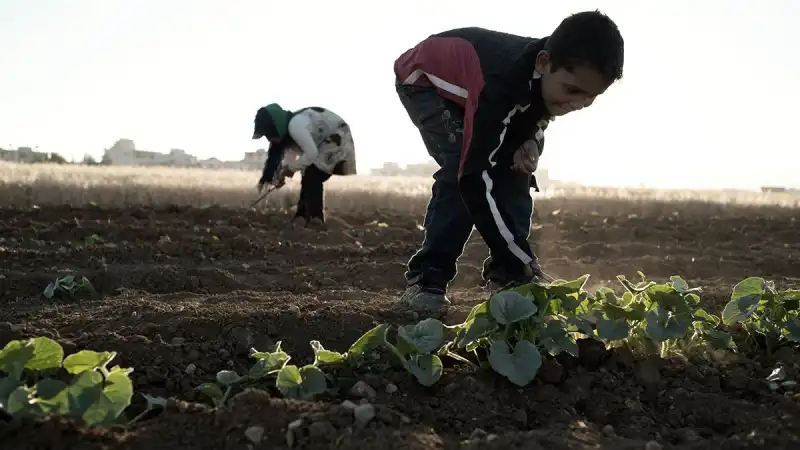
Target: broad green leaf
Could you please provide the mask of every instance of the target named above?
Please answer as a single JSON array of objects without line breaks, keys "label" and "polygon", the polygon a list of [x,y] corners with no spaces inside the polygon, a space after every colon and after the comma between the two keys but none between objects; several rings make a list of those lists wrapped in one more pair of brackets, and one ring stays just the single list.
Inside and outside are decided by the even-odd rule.
[{"label": "broad green leaf", "polygon": [[6,407],[5,409],[7,413],[13,416],[35,414],[41,411],[32,400],[32,394],[30,389],[25,386],[19,386],[11,392],[8,398]]},{"label": "broad green leaf", "polygon": [[293,365],[288,365],[283,367],[278,374],[276,381],[276,386],[286,398],[302,400],[307,400],[318,394],[324,393],[327,387],[327,382],[324,374],[318,367],[311,365],[307,365],[301,368]]},{"label": "broad green leaf", "polygon": [[645,305],[641,303],[632,302],[630,306],[624,307],[608,303],[603,304],[601,308],[611,320],[622,319],[628,321],[639,321],[644,319],[645,315]]},{"label": "broad green leaf", "polygon": [[661,308],[671,312],[680,313],[689,313],[694,305],[694,301],[690,304],[687,297],[674,289],[668,284],[656,284],[649,287],[645,293],[649,297],[651,301],[655,303]]},{"label": "broad green leaf", "polygon": [[714,327],[718,326],[721,322],[721,319],[717,316],[709,313],[702,309],[697,309],[694,313],[694,318],[699,321],[709,325],[709,326]]},{"label": "broad green leaf", "polygon": [[599,318],[596,324],[597,335],[601,340],[612,341],[621,340],[627,338],[630,332],[630,328],[628,323],[624,318],[618,319]]},{"label": "broad green leaf", "polygon": [[83,350],[66,357],[63,362],[63,367],[71,374],[76,375],[88,370],[92,370],[100,368],[105,368],[116,356],[116,352],[97,352],[89,350]]},{"label": "broad green leaf", "polygon": [[784,299],[785,300],[800,300],[800,289],[790,289],[792,290],[787,290],[780,292],[780,294]]},{"label": "broad green leaf", "polygon": [[300,371],[298,367],[294,365],[288,365],[283,367],[276,378],[276,387],[281,388],[281,387],[288,388],[294,387],[298,386],[302,384],[302,378]]},{"label": "broad green leaf", "polygon": [[691,323],[691,321],[688,317],[678,316],[660,307],[658,307],[647,313],[647,323],[645,329],[649,337],[654,340],[660,342],[672,339],[684,338]]},{"label": "broad green leaf", "polygon": [[366,332],[352,345],[348,351],[348,357],[358,357],[375,348],[382,346],[386,341],[386,335],[390,326],[387,324],[381,324]]},{"label": "broad green leaf", "polygon": [[421,353],[425,354],[434,352],[440,348],[444,340],[444,325],[439,320],[431,318],[427,318],[414,325],[409,325],[403,326],[398,329],[398,338],[402,339],[416,350],[416,353]]},{"label": "broad green leaf", "polygon": [[730,302],[725,307],[722,314],[722,322],[727,325],[747,320],[752,313],[756,311],[764,294],[766,286],[766,282],[763,278],[755,277],[750,277],[741,281],[734,287]]},{"label": "broad green leaf", "polygon": [[130,404],[133,396],[133,386],[128,374],[125,370],[112,370],[105,380],[101,395],[99,397],[83,415],[84,422],[88,425],[111,425]]},{"label": "broad green leaf", "polygon": [[464,322],[465,323],[481,315],[490,315],[489,306],[489,301],[485,301],[475,306],[471,309],[470,313]]},{"label": "broad green leaf", "polygon": [[[550,305],[554,312],[559,313],[574,313],[581,303],[580,295],[590,275],[586,274],[577,279],[569,281],[563,280],[556,280],[546,286],[546,290],[553,299]],[[540,310],[544,309],[542,303],[536,303]]]},{"label": "broad green leaf", "polygon": [[36,389],[37,403],[44,414],[65,415],[69,415],[70,411],[70,403],[68,393],[68,388],[66,384],[58,380],[48,379],[40,380],[36,385]]},{"label": "broad green leaf", "polygon": [[0,378],[0,409],[7,409],[7,402],[9,397],[14,390],[21,386],[21,382],[16,379],[9,376]]},{"label": "broad green leaf", "polygon": [[258,380],[278,370],[288,363],[289,358],[287,354],[282,352],[278,352],[274,353],[263,353],[264,358],[259,358],[253,366],[248,371],[246,377],[251,380]]},{"label": "broad green leaf", "polygon": [[702,292],[702,288],[689,288],[688,284],[682,277],[678,276],[671,276],[670,279],[672,283],[672,287],[678,292],[683,294],[692,293],[697,293]]},{"label": "broad green leaf", "polygon": [[527,319],[536,313],[538,309],[531,299],[513,291],[502,291],[493,295],[489,301],[489,307],[493,318],[500,324],[506,325],[518,322]]},{"label": "broad green leaf", "polygon": [[32,340],[22,341],[24,340],[15,340],[7,343],[3,350],[0,353],[0,371],[4,372],[14,379],[19,380],[21,377],[25,367],[34,355],[34,346]]},{"label": "broad green leaf", "polygon": [[260,359],[247,370],[246,377],[251,380],[259,380],[263,378],[268,375],[270,371],[266,369],[268,364],[266,359]]},{"label": "broad green leaf", "polygon": [[519,340],[512,353],[506,341],[498,340],[491,343],[489,355],[488,359],[491,366],[495,371],[509,379],[513,383],[518,386],[525,386],[533,380],[538,372],[542,363],[541,356],[537,347],[527,340]]},{"label": "broad green leaf", "polygon": [[217,373],[216,378],[217,382],[225,386],[230,386],[240,382],[242,378],[237,372],[229,370],[222,370]]},{"label": "broad green leaf", "polygon": [[556,280],[546,286],[550,289],[557,287],[562,289],[563,292],[574,292],[576,293],[583,289],[587,281],[590,276],[589,274],[585,274],[574,280],[569,281],[565,280]]},{"label": "broad green leaf", "polygon": [[463,329],[465,331],[459,333],[456,342],[456,348],[463,348],[478,339],[484,337],[496,329],[496,325],[488,315],[480,315],[469,321],[465,325]]},{"label": "broad green leaf", "polygon": [[635,294],[646,291],[647,289],[656,284],[656,283],[651,281],[649,282],[644,281],[635,284],[629,281],[626,277],[622,275],[618,275],[617,278],[620,283],[629,291]]},{"label": "broad green leaf", "polygon": [[316,340],[309,341],[315,355],[315,359],[314,366],[320,363],[325,364],[337,364],[345,362],[345,356],[341,353],[325,349],[320,342]]},{"label": "broad green leaf", "polygon": [[257,352],[250,355],[251,357],[261,361],[265,361],[264,368],[268,373],[274,370],[278,370],[284,366],[292,358],[288,354],[280,350],[275,351],[270,353],[262,352]]},{"label": "broad green leaf", "polygon": [[55,370],[61,367],[63,356],[63,348],[55,341],[45,337],[37,337],[32,339],[34,350],[33,357],[26,363],[25,368],[34,371],[46,371]]},{"label": "broad green leaf", "polygon": [[528,297],[532,297],[536,299],[543,297],[547,297],[547,288],[538,283],[529,283],[527,284],[508,289],[506,290],[509,292],[514,292],[518,293],[523,296]]},{"label": "broad green leaf", "polygon": [[429,387],[436,383],[441,377],[443,370],[443,365],[440,359],[437,355],[427,354],[413,355],[408,362],[408,369],[414,376],[421,385]]},{"label": "broad green leaf", "polygon": [[58,287],[57,283],[51,282],[46,286],[46,287],[43,292],[43,296],[48,299],[52,299],[55,295],[56,291]]},{"label": "broad green leaf", "polygon": [[735,350],[737,347],[730,334],[729,333],[717,330],[708,326],[700,328],[702,338],[709,342],[714,347],[718,349],[731,349]]},{"label": "broad green leaf", "polygon": [[800,309],[800,290],[788,290],[780,293],[781,300],[784,308],[788,311],[796,311]]},{"label": "broad green leaf", "polygon": [[787,335],[787,339],[792,342],[800,342],[800,318],[793,317],[788,320],[786,327]]},{"label": "broad green leaf", "polygon": [[195,389],[211,398],[215,403],[219,402],[223,398],[224,394],[218,384],[212,383],[204,383],[199,386]]},{"label": "broad green leaf", "polygon": [[103,391],[103,377],[97,370],[83,370],[74,378],[72,382],[67,388],[66,393],[68,397],[69,407],[69,415],[75,417],[81,417],[102,397]]},{"label": "broad green leaf", "polygon": [[610,288],[605,286],[602,286],[598,287],[595,293],[595,297],[597,300],[601,300],[605,298],[606,295],[613,295],[615,299],[617,297],[616,296],[615,292]]},{"label": "broad green leaf", "polygon": [[577,358],[578,354],[578,346],[574,336],[566,330],[561,322],[557,320],[550,320],[545,325],[541,331],[540,337],[541,343],[551,356],[555,356],[564,351]]},{"label": "broad green leaf", "polygon": [[470,343],[466,345],[465,350],[468,352],[472,352],[476,350],[477,348],[482,347],[489,345],[490,340],[489,337],[485,337],[473,341]]},{"label": "broad green leaf", "polygon": [[67,388],[67,384],[60,380],[45,378],[35,384],[36,392],[36,396],[41,399],[49,399],[55,397],[61,393]]},{"label": "broad green leaf", "polygon": [[585,317],[572,316],[567,319],[567,326],[569,331],[580,332],[588,336],[592,336],[594,328],[593,326],[593,322]]}]

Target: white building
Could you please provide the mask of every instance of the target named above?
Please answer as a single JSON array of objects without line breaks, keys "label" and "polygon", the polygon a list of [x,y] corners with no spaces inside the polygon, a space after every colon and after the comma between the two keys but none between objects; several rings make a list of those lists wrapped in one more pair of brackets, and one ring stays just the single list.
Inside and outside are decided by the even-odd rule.
[{"label": "white building", "polygon": [[187,154],[184,150],[178,149],[173,149],[167,154],[147,151],[137,150],[133,141],[129,139],[119,139],[110,149],[106,149],[103,157],[103,161],[112,165],[137,166],[159,165],[164,166],[187,167],[197,166],[198,162],[194,156]]}]

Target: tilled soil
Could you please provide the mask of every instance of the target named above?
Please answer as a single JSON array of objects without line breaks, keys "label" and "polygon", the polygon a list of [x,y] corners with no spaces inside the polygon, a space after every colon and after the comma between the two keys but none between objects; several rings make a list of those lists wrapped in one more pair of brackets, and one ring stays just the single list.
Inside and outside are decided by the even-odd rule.
[{"label": "tilled soil", "polygon": [[[342,351],[376,323],[408,324],[421,318],[396,303],[403,286],[404,265],[422,239],[417,217],[380,214],[336,217],[324,232],[286,227],[290,215],[216,208],[146,207],[118,209],[59,207],[0,210],[0,343],[42,335],[58,340],[68,353],[83,349],[118,351],[117,364],[131,368],[136,392],[172,398],[167,409],[128,428],[89,429],[61,419],[0,422],[0,446],[4,449],[88,449],[175,450],[287,448],[287,425],[302,418],[292,433],[294,449],[419,449],[442,448],[519,449],[648,448],[800,448],[800,395],[772,393],[763,381],[778,362],[797,375],[798,352],[784,351],[771,357],[736,355],[719,362],[700,365],[657,358],[641,361],[622,351],[607,351],[593,341],[581,341],[581,358],[547,359],[535,383],[520,390],[495,373],[477,371],[450,360],[438,385],[427,389],[380,358],[352,377],[374,388],[364,400],[344,392],[307,402],[285,400],[270,385],[254,386],[235,396],[232,410],[214,411],[194,389],[223,369],[245,370],[251,363],[247,349],[269,350],[279,339],[296,364],[313,361],[309,340],[319,339],[326,348]],[[800,244],[795,210],[771,208],[725,208],[697,205],[605,205],[601,199],[542,208],[531,236],[546,271],[565,278],[591,272],[590,284],[609,283],[618,273],[633,278],[639,269],[655,280],[679,273],[693,285],[704,286],[706,307],[719,313],[734,283],[750,275],[766,276],[784,287],[798,284]],[[478,285],[485,248],[476,232],[468,244],[452,294],[454,304],[442,319],[454,324],[486,295]],[[93,300],[45,300],[40,295],[47,283],[68,272],[86,276],[103,295]],[[377,417],[365,427],[356,426],[343,399],[374,404]],[[257,444],[245,436],[249,427],[263,427],[263,436]],[[129,417],[143,410],[142,398],[136,395]]]}]

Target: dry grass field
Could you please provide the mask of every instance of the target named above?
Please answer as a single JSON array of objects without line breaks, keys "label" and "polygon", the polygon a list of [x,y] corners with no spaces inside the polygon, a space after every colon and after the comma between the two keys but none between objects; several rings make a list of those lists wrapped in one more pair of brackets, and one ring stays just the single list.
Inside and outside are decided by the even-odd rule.
[{"label": "dry grass field", "polygon": [[[260,174],[255,172],[224,170],[187,169],[160,167],[147,168],[43,164],[37,165],[0,163],[0,186],[5,204],[17,206],[94,203],[105,206],[119,206],[133,204],[171,204],[201,207],[213,205],[236,208],[248,206],[257,196],[255,186]],[[376,209],[416,213],[423,212],[430,193],[431,178],[417,177],[363,176],[333,178],[326,184],[327,190],[338,193],[327,197],[327,205],[332,211],[349,212],[364,212]],[[552,199],[546,204],[554,205],[561,199],[587,199],[620,200],[627,203],[653,202],[727,205],[800,207],[800,195],[788,193],[774,193],[670,190],[575,187],[567,189],[556,189],[536,194],[537,199]],[[296,201],[300,175],[296,175],[285,188],[275,193],[261,206],[282,208],[291,207]]]},{"label": "dry grass field", "polygon": [[[318,339],[327,349],[343,352],[375,324],[412,325],[422,317],[396,303],[403,286],[403,267],[418,245],[431,180],[364,176],[334,179],[326,185],[326,204],[332,219],[324,231],[287,228],[300,180],[293,180],[253,211],[245,208],[257,197],[254,172],[0,164],[0,348],[13,340],[44,336],[59,342],[67,354],[86,349],[118,352],[113,364],[131,368],[135,396],[124,417],[130,420],[144,410],[143,393],[170,399],[166,407],[128,426],[91,428],[64,418],[10,420],[0,412],[0,446],[3,450],[44,449],[216,450],[221,449],[634,449],[800,449],[800,393],[770,390],[764,379],[777,367],[783,367],[789,380],[799,378],[800,362],[796,346],[770,354],[749,350],[704,362],[654,355],[644,359],[586,338],[579,341],[580,356],[545,357],[537,379],[520,389],[496,373],[444,358],[444,374],[434,386],[425,388],[381,351],[371,354],[367,364],[327,381],[331,390],[306,401],[285,399],[272,381],[260,381],[234,393],[230,407],[215,409],[197,388],[224,369],[245,373],[252,364],[249,348],[270,352],[279,340],[298,367],[315,361],[309,342]],[[569,280],[588,272],[590,287],[615,286],[617,274],[634,279],[639,269],[659,283],[678,273],[693,286],[703,286],[702,307],[719,315],[735,283],[749,276],[764,276],[781,288],[800,287],[799,199],[792,195],[599,189],[538,193],[531,241],[546,271]],[[487,251],[476,232],[466,246],[451,293],[453,305],[436,317],[447,324],[460,323],[474,306],[488,297],[480,286],[480,268]],[[48,283],[66,274],[86,277],[99,294],[88,298],[46,298],[42,294]],[[374,413],[367,423],[355,418],[347,399]]]}]

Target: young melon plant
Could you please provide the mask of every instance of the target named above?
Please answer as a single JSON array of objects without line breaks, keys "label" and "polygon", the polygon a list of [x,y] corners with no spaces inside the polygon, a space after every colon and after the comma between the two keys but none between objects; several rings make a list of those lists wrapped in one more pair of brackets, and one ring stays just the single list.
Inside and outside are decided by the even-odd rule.
[{"label": "young melon plant", "polygon": [[[124,410],[130,405],[133,394],[133,386],[129,376],[133,369],[116,366],[109,369],[108,366],[116,356],[116,352],[99,352],[84,350],[64,357],[63,349],[57,342],[45,337],[38,337],[27,340],[10,341],[0,353],[0,407],[3,411],[12,416],[29,416],[58,415],[76,418],[91,426],[96,425],[105,426],[118,423]],[[68,382],[62,381],[64,372],[72,377]]]},{"label": "young melon plant", "polygon": [[262,352],[252,348],[250,357],[257,360],[244,376],[234,371],[224,370],[217,373],[215,383],[205,383],[195,388],[211,399],[215,407],[226,407],[234,388],[248,382],[256,382],[274,376],[275,386],[285,398],[307,400],[327,391],[329,376],[322,371],[321,367],[348,365],[352,367],[358,366],[366,353],[383,344],[385,340],[385,332],[389,325],[379,325],[366,333],[353,344],[345,354],[325,349],[320,342],[315,340],[310,342],[315,358],[313,363],[302,366],[288,364],[292,357],[281,349],[282,344],[279,340],[271,352]]},{"label": "young melon plant", "polygon": [[96,290],[89,280],[85,277],[77,277],[73,275],[69,275],[57,278],[54,282],[51,282],[47,285],[42,294],[45,298],[50,299],[58,297],[65,297],[71,299],[75,299],[81,297],[90,297],[96,294]]},{"label": "young melon plant", "polygon": [[800,290],[790,290],[778,291],[775,287],[774,282],[757,277],[750,277],[741,281],[733,288],[731,299],[724,309],[722,315],[723,324],[729,325],[740,323],[747,335],[748,342],[765,349],[770,354],[780,347],[789,344],[800,342]]},{"label": "young melon plant", "polygon": [[397,333],[397,342],[392,345],[384,335],[385,345],[420,383],[426,386],[434,385],[442,375],[443,366],[438,356],[448,356],[477,367],[488,366],[518,386],[525,386],[534,380],[542,364],[542,351],[554,356],[564,352],[578,357],[577,339],[581,337],[593,338],[610,346],[626,346],[639,355],[656,353],[661,355],[701,353],[713,348],[736,349],[730,335],[718,329],[721,319],[700,308],[699,288],[690,288],[683,278],[673,276],[668,283],[659,284],[643,280],[635,284],[620,275],[618,279],[626,291],[619,297],[611,288],[600,288],[594,294],[584,289],[589,276],[585,275],[575,280],[557,280],[547,284],[533,283],[494,294],[486,301],[474,307],[464,322],[453,326],[447,326],[434,319],[425,319],[417,324],[400,327]]}]

